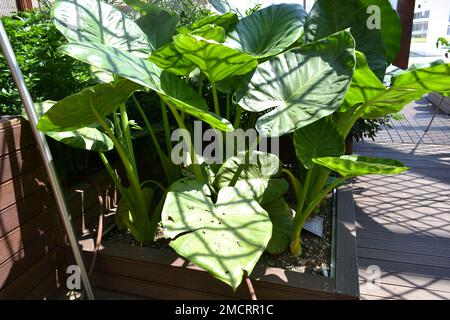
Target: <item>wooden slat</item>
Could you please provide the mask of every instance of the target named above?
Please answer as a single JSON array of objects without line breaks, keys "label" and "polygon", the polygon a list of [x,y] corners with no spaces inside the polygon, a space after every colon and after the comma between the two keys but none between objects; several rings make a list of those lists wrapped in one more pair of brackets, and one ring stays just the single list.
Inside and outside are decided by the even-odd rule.
[{"label": "wooden slat", "polygon": [[24,174],[31,169],[35,168],[42,165],[39,152],[36,146],[28,146],[18,151],[11,153],[0,158],[0,184]]},{"label": "wooden slat", "polygon": [[349,296],[358,297],[359,295],[357,262],[356,249],[356,237],[355,214],[352,184],[347,185],[339,188],[337,195],[337,228],[336,233],[338,237],[336,252],[336,289],[338,293]]},{"label": "wooden slat", "polygon": [[[429,277],[425,276],[402,273],[401,274],[386,272],[381,272],[381,278],[380,280],[381,284],[393,285],[412,288],[416,289],[427,289],[437,291],[450,292],[450,279],[438,279],[434,277]],[[371,280],[368,277],[367,270],[360,268],[360,284],[365,285]]]},{"label": "wooden slat", "polygon": [[442,257],[450,257],[450,247],[444,248],[446,247],[428,246],[419,244],[409,245],[405,245],[404,243],[400,243],[396,242],[383,240],[358,238],[357,245],[358,243],[358,248],[365,248],[380,249],[389,250],[395,252],[399,252],[421,254]]},{"label": "wooden slat", "polygon": [[16,279],[33,265],[37,263],[44,257],[57,247],[56,241],[52,241],[47,245],[43,245],[39,242],[35,242],[31,244],[18,253],[14,256],[5,262],[0,265],[0,289],[6,286]]},{"label": "wooden slat", "polygon": [[419,265],[437,267],[445,268],[449,269],[449,276],[450,274],[450,257],[444,257],[425,255],[421,254],[409,253],[394,251],[389,251],[384,249],[380,249],[364,248],[358,247],[358,256],[361,258],[373,259],[378,260],[398,262]]},{"label": "wooden slat", "polygon": [[406,245],[408,244],[413,245],[421,245],[442,247],[446,248],[450,248],[450,240],[437,237],[428,237],[419,235],[405,234],[396,234],[392,232],[388,231],[378,231],[362,229],[357,229],[357,238],[372,239],[388,241],[391,241]]},{"label": "wooden slat", "polygon": [[35,140],[31,130],[28,125],[24,124],[18,124],[13,126],[0,129],[0,157],[32,145],[36,145]]},{"label": "wooden slat", "polygon": [[21,225],[25,224],[33,218],[45,212],[48,207],[52,207],[52,199],[49,199],[50,195],[44,190],[38,190],[38,191],[26,197],[26,199],[22,199],[13,205],[7,208],[0,212],[0,238],[17,228]]},{"label": "wooden slat", "polygon": [[59,280],[64,279],[64,267],[66,264],[64,252],[63,248],[60,247],[49,254],[29,269],[8,286],[0,290],[0,300],[9,299],[23,299],[32,289],[37,287],[45,278],[57,276],[59,271]]},{"label": "wooden slat", "polygon": [[22,227],[17,229],[0,239],[0,264],[9,259],[31,244],[41,244],[42,247],[49,246],[53,241],[57,242],[58,236],[56,230],[55,220],[56,219],[47,214],[42,214],[31,221]]},{"label": "wooden slat", "polygon": [[450,300],[450,293],[446,292],[437,291],[426,289],[413,288],[394,285],[383,285],[379,288],[375,287],[371,287],[369,290],[366,285],[361,285],[361,292],[363,296],[369,295],[383,300],[388,299],[403,299],[416,300]]},{"label": "wooden slat", "polygon": [[380,267],[382,271],[387,272],[399,274],[407,274],[418,275],[427,277],[434,278],[450,279],[450,272],[448,268],[435,267],[427,266],[405,263],[389,261],[372,259],[362,258],[358,257],[358,263],[359,267],[364,268],[375,265]]},{"label": "wooden slat", "polygon": [[46,174],[44,169],[42,166],[32,170],[27,174],[23,176],[18,177],[15,179],[7,182],[0,185],[0,211],[1,211],[10,206],[15,204],[18,201],[35,192],[40,189],[44,189],[45,187],[44,181],[46,181]]},{"label": "wooden slat", "polygon": [[[133,279],[145,287],[153,288],[168,287],[178,288],[186,295],[178,296],[186,299],[194,297],[185,294],[194,291],[209,298],[220,297],[224,299],[235,298],[248,299],[248,290],[242,285],[235,295],[230,288],[215,279],[205,272],[169,251],[131,247],[107,242],[103,245],[107,248],[98,256],[96,264],[96,274],[102,279],[105,274],[110,279],[115,277]],[[267,298],[294,299],[299,297],[321,299],[330,299],[335,298],[333,280],[323,277],[286,271],[273,268],[263,268],[257,267],[251,276],[255,279],[254,284],[260,298],[269,297]],[[103,289],[116,290],[118,288],[108,282],[100,282]],[[148,294],[143,296],[151,298],[169,299],[173,296],[166,296],[160,292],[157,296]],[[124,293],[142,295],[142,291],[127,291],[123,289]]]}]

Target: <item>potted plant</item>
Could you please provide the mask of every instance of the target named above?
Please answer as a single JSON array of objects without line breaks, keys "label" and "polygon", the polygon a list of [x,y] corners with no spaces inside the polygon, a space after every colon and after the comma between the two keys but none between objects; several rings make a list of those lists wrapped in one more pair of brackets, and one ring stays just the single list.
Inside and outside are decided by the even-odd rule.
[{"label": "potted plant", "polygon": [[[376,119],[399,111],[408,103],[428,92],[448,90],[450,65],[441,63],[406,71],[393,77],[388,88],[382,82],[386,68],[398,52],[401,33],[399,18],[387,0],[370,1],[380,6],[383,16],[381,29],[367,30],[367,3],[363,0],[342,1],[318,0],[309,14],[298,4],[259,5],[255,8],[234,0],[210,1],[217,12],[188,25],[178,26],[178,15],[138,0],[126,0],[141,15],[135,22],[113,7],[99,0],[57,0],[53,8],[54,23],[70,42],[61,51],[100,70],[107,81],[53,104],[41,117],[37,128],[49,134],[66,132],[86,140],[98,152],[122,196],[116,215],[119,226],[129,230],[139,244],[152,242],[160,224],[162,234],[177,253],[197,266],[189,273],[181,273],[177,258],[166,252],[158,253],[148,248],[126,249],[121,255],[113,247],[109,252],[116,252],[115,260],[123,272],[130,272],[125,261],[131,261],[130,252],[135,252],[133,264],[141,271],[151,266],[161,268],[161,261],[169,259],[168,274],[182,282],[179,276],[205,279],[206,271],[229,287],[228,297],[239,288],[244,279],[248,283],[257,262],[265,251],[275,255],[288,251],[293,257],[302,255],[302,228],[328,194],[355,176],[373,174],[398,174],[408,169],[396,160],[344,155],[346,138],[358,119]],[[164,170],[166,181],[139,181],[128,114],[131,107],[137,108]],[[136,92],[154,92],[160,97],[165,141],[159,141],[151,124],[136,96]],[[260,149],[263,141],[291,135],[298,160],[296,171],[282,165],[277,155]],[[330,280],[308,280],[306,275],[293,286],[303,287],[303,297],[324,294],[339,297],[339,291]],[[194,143],[196,128],[193,118],[211,127],[208,141],[226,141],[204,149]],[[126,181],[120,179],[110,166],[104,152],[113,148],[118,152],[126,173]],[[259,135],[248,143],[239,143],[247,137],[238,134],[254,128]],[[172,145],[170,117],[179,129],[174,134],[179,145]],[[258,281],[260,290],[268,290],[276,284]],[[124,276],[136,286],[136,272]],[[231,151],[230,156],[220,161],[226,145]],[[165,280],[152,278],[166,291],[171,285],[163,286]],[[288,192],[295,208],[293,214],[286,199]],[[339,228],[338,237],[352,237]],[[354,258],[344,262],[355,267]],[[163,255],[158,264],[151,259]],[[209,106],[204,97],[212,97]],[[293,289],[288,282],[284,290]]]}]

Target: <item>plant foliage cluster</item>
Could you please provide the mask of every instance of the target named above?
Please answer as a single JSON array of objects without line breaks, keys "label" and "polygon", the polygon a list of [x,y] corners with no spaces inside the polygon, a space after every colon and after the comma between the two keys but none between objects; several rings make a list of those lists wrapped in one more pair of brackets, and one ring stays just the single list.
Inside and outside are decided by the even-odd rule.
[{"label": "plant foliage cluster", "polygon": [[[386,68],[398,53],[401,34],[399,17],[387,0],[318,0],[309,14],[300,4],[271,1],[209,0],[216,12],[187,25],[182,25],[177,14],[140,0],[125,0],[138,14],[135,21],[101,0],[57,0],[52,11],[56,26],[69,42],[60,51],[97,69],[101,83],[59,101],[40,104],[41,117],[37,127],[53,138],[73,146],[98,152],[122,196],[116,215],[118,227],[130,230],[136,240],[143,243],[153,241],[159,222],[172,248],[236,290],[245,274],[250,274],[263,252],[278,254],[288,250],[294,255],[301,254],[301,234],[303,225],[330,191],[353,177],[374,174],[398,174],[408,169],[396,160],[344,155],[345,140],[358,119],[376,119],[401,111],[405,105],[431,91],[446,92],[450,90],[450,64],[435,63],[395,74],[387,87],[382,81]],[[197,155],[188,135],[196,118],[218,131],[231,132],[237,129],[255,128],[262,137],[292,136],[301,169],[298,176],[283,166],[276,155],[254,151],[254,144],[242,152],[237,152],[223,164],[207,162]],[[129,113],[132,108],[142,115],[142,124],[159,157],[166,177],[165,181],[141,181],[134,150]],[[165,142],[160,144],[151,121],[153,115],[146,115],[135,94],[153,93],[159,96]],[[190,165],[181,168],[169,160],[173,147],[171,141],[171,120],[186,133],[185,141],[190,147]],[[367,29],[367,6],[379,5],[383,17],[380,30]],[[109,163],[108,150],[117,150],[128,178],[122,182]],[[294,216],[284,196],[290,187],[296,197]],[[338,173],[337,178],[331,178],[331,172]],[[204,97],[212,97],[211,104]]]},{"label": "plant foliage cluster", "polygon": [[[47,12],[35,10],[35,11],[22,12],[10,17],[2,17],[2,21],[14,49],[20,66],[24,75],[26,83],[32,96],[35,101],[54,100],[59,100],[70,94],[76,93],[87,86],[92,84],[89,68],[84,64],[59,52],[58,48],[67,41],[56,28],[52,22]],[[16,88],[2,53],[0,53],[0,115],[21,115],[22,105]]]}]

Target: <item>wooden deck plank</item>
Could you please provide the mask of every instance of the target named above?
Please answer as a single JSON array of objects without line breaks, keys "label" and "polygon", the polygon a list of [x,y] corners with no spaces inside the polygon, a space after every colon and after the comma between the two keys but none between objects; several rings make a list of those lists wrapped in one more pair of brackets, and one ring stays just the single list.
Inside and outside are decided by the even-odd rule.
[{"label": "wooden deck plank", "polygon": [[[424,132],[430,121],[434,109],[428,102],[423,101],[407,107],[404,111],[405,120],[395,121],[392,129],[386,129],[376,143],[355,144],[355,153],[368,156],[397,159],[409,167],[409,171],[397,176],[375,176],[356,178],[354,182],[355,215],[357,222],[357,249],[361,298],[365,300],[394,299],[450,299],[450,116],[439,113],[429,133]],[[381,271],[380,286],[367,286],[368,276],[367,267],[378,266]]]}]

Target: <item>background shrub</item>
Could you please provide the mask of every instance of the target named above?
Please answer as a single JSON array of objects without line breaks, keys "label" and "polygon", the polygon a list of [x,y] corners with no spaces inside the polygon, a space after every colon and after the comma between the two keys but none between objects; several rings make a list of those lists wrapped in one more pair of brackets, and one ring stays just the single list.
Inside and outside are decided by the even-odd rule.
[{"label": "background shrub", "polygon": [[[22,70],[27,85],[34,101],[53,100],[59,100],[71,94],[75,93],[92,84],[91,75],[88,66],[60,53],[57,48],[65,43],[65,39],[54,26],[47,11],[34,10],[27,12],[22,12],[9,17],[3,17],[2,20],[16,54],[18,62]],[[3,55],[0,52],[0,115],[19,115],[22,110],[22,104]]]}]

